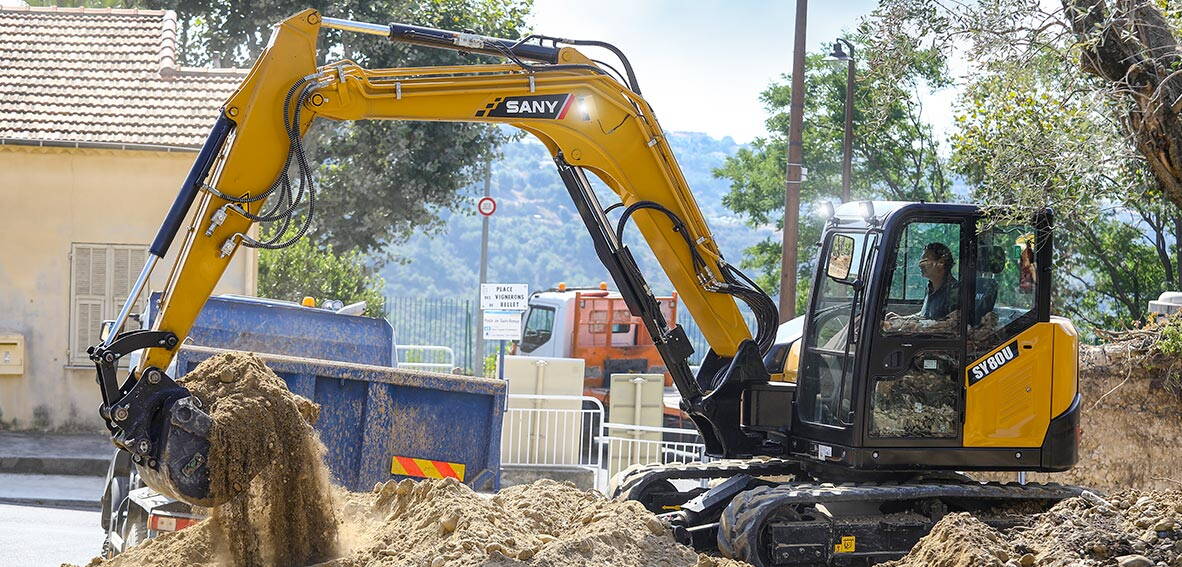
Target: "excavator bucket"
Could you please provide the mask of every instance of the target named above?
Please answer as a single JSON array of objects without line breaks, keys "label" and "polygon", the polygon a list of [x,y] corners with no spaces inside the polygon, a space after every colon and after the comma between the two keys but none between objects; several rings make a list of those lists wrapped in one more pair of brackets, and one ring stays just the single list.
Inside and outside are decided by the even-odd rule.
[{"label": "excavator bucket", "polygon": [[175,335],[162,331],[139,330],[122,334],[108,346],[101,344],[90,349],[90,357],[95,363],[104,400],[99,413],[105,419],[115,445],[128,452],[146,484],[161,493],[195,505],[210,507],[229,501],[240,489],[217,482],[210,472],[211,432],[216,426],[199,399],[157,367],[147,367],[138,376],[133,372],[121,387],[114,387],[117,361],[125,354],[149,346],[171,347],[176,344]]}]

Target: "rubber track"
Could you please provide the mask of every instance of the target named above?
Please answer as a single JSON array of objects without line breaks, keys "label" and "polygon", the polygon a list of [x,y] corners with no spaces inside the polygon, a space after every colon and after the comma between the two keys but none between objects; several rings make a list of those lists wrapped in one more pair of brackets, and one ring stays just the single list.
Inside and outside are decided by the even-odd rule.
[{"label": "rubber track", "polygon": [[1083,488],[1056,484],[942,483],[914,483],[802,484],[789,483],[776,486],[760,486],[737,495],[727,507],[720,518],[718,542],[720,552],[726,557],[742,560],[758,567],[765,565],[760,553],[760,537],[767,521],[787,506],[820,504],[835,502],[878,502],[943,498],[956,498],[976,500],[1024,500],[1057,501],[1080,495]]},{"label": "rubber track", "polygon": [[725,461],[702,463],[647,465],[624,471],[614,478],[610,487],[610,496],[614,498],[623,497],[629,499],[639,500],[647,488],[654,483],[664,480],[714,478],[726,478],[742,474],[757,476],[790,475],[799,472],[800,463],[798,461],[779,459],[767,460]]}]

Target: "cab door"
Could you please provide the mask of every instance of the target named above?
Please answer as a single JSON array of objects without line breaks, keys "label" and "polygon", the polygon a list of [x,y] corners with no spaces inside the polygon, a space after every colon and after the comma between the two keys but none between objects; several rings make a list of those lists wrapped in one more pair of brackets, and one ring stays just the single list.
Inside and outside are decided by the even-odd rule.
[{"label": "cab door", "polygon": [[972,224],[965,216],[911,216],[887,245],[885,284],[872,328],[875,335],[866,374],[864,440],[866,447],[960,446],[965,393],[962,380],[964,364],[965,309],[971,286],[965,284],[965,276],[973,272],[968,253]]}]

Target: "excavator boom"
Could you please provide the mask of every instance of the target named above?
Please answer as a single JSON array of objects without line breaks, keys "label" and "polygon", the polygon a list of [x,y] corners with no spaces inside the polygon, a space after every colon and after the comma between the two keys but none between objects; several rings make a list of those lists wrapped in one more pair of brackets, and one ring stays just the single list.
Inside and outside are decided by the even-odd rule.
[{"label": "excavator boom", "polygon": [[[761,290],[723,259],[652,111],[642,96],[626,58],[627,77],[618,80],[568,44],[606,45],[534,36],[517,41],[399,24],[380,25],[325,18],[308,9],[278,24],[269,44],[238,89],[226,103],[150,250],[149,260],[127,303],[133,304],[158,259],[162,258],[186,217],[193,219],[163,295],[161,316],[153,329],[117,334],[128,307],[92,353],[105,399],[101,411],[117,445],[129,451],[150,485],[182,499],[204,505],[223,501],[231,495],[209,495],[207,471],[209,419],[188,392],[164,373],[236,250],[243,246],[274,249],[293,242],[286,234],[302,235],[315,211],[315,188],[301,139],[314,119],[452,121],[511,125],[536,136],[547,148],[601,258],[633,314],[643,319],[682,397],[683,407],[702,433],[709,453],[724,458],[757,453],[759,441],[739,427],[742,385],[769,380],[760,357],[770,348],[776,327],[775,306]],[[393,41],[501,56],[508,63],[368,70],[346,60],[316,67],[315,44],[321,26],[387,36]],[[697,377],[687,363],[693,350],[681,326],[669,326],[622,236],[629,220],[635,224],[712,347]],[[117,386],[114,363],[123,355],[143,347],[148,351],[126,382]],[[588,171],[619,196],[619,203],[603,207],[589,182]],[[251,227],[262,220],[280,223],[279,237],[264,242],[253,237]],[[739,310],[737,299],[749,304],[761,322],[754,339]],[[616,223],[607,216],[614,208],[623,208]]]}]

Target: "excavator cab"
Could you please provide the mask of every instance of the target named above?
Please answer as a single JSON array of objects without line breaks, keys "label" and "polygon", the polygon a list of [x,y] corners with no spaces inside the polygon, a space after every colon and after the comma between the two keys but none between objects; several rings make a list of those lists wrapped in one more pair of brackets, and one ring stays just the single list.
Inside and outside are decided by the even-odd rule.
[{"label": "excavator cab", "polygon": [[827,220],[809,308],[804,324],[788,453],[820,465],[868,471],[993,470],[1063,471],[1075,463],[1079,414],[1075,361],[1077,338],[1069,321],[1050,316],[1051,213],[1045,210],[1017,222],[986,214],[976,205],[887,202],[858,202],[843,205]]}]

